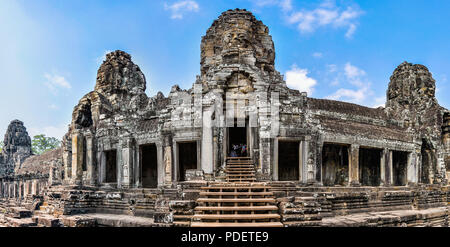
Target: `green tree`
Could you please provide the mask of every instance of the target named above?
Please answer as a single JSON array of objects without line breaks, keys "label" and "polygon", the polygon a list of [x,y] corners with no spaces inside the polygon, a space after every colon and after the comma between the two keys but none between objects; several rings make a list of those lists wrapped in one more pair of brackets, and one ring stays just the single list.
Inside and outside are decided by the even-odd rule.
[{"label": "green tree", "polygon": [[0,154],[2,151],[4,145],[3,142],[4,141],[0,141]]},{"label": "green tree", "polygon": [[43,134],[39,134],[41,135],[36,135],[33,137],[32,144],[32,149],[33,153],[37,154],[41,154],[45,152],[59,147],[61,142],[57,139],[53,137],[47,137]]}]

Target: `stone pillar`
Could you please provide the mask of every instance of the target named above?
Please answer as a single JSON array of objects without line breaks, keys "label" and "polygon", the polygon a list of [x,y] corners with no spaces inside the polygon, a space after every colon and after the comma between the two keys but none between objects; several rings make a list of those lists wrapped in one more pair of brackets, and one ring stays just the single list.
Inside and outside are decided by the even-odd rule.
[{"label": "stone pillar", "polygon": [[204,111],[203,116],[202,136],[201,151],[202,155],[201,156],[201,167],[205,174],[213,174],[214,157],[213,148],[213,136],[212,121],[211,119],[213,112],[209,107],[208,109]]},{"label": "stone pillar", "polygon": [[82,180],[83,171],[82,167],[83,157],[83,135],[79,133],[75,132],[72,136],[72,162],[71,160],[72,166],[72,173],[71,180],[73,184],[81,184]]},{"label": "stone pillar", "polygon": [[416,152],[409,152],[407,158],[407,184],[409,185],[413,185],[418,183],[418,168],[416,160],[417,155]]},{"label": "stone pillar", "polygon": [[380,163],[380,186],[382,186],[386,185],[386,153],[388,153],[387,149],[383,149],[381,152]]},{"label": "stone pillar", "polygon": [[[123,156],[122,158],[123,153],[122,150],[124,145],[124,141],[125,142],[127,141],[123,139],[119,139],[117,146],[116,153],[116,165],[117,175],[116,180],[117,184],[117,188],[122,188],[123,174],[123,169],[124,171],[123,164]],[[105,169],[106,167],[106,161],[105,163]],[[106,174],[106,169],[105,171],[105,176]]]},{"label": "stone pillar", "polygon": [[169,187],[172,185],[173,179],[172,173],[173,165],[173,159],[172,154],[173,156],[172,149],[172,136],[169,134],[167,134],[163,136],[164,141],[163,144],[163,151],[164,163],[163,161],[164,167],[164,185]]},{"label": "stone pillar", "polygon": [[[165,170],[164,147],[165,146],[160,143],[158,144],[157,145],[157,170],[158,186],[163,186],[165,181]],[[142,186],[142,183],[141,184]]]},{"label": "stone pillar", "polygon": [[15,198],[16,198],[16,185],[14,181],[11,182],[12,190],[12,196],[10,197]]},{"label": "stone pillar", "polygon": [[121,182],[122,188],[128,188],[132,187],[133,183],[133,176],[134,158],[135,150],[134,139],[129,137],[124,140],[123,140],[121,152],[122,154],[122,180]]},{"label": "stone pillar", "polygon": [[18,198],[23,198],[23,185],[22,181],[18,181],[17,183],[18,185],[17,184],[18,188]]},{"label": "stone pillar", "polygon": [[389,150],[387,154],[387,160],[386,165],[387,163],[386,174],[386,181],[385,181],[387,185],[392,185],[393,183],[393,151],[391,150]]},{"label": "stone pillar", "polygon": [[8,198],[12,198],[13,196],[13,186],[11,182],[9,180],[8,185]]},{"label": "stone pillar", "polygon": [[274,140],[273,155],[273,163],[272,176],[272,180],[277,181],[279,180],[279,173],[278,175],[279,167],[279,141],[276,137]]},{"label": "stone pillar", "polygon": [[85,136],[86,140],[86,151],[85,149],[86,155],[86,159],[87,177],[87,181],[88,179],[90,185],[96,185],[97,178],[97,168],[95,160],[95,153],[94,139],[91,133],[89,133],[89,134]]},{"label": "stone pillar", "polygon": [[260,141],[260,159],[263,177],[266,178],[270,178],[271,172],[271,159],[272,155],[271,148],[271,139],[269,138],[261,138]]},{"label": "stone pillar", "polygon": [[[323,184],[323,176],[322,172],[323,160],[322,153],[323,155],[323,141],[321,137],[319,137],[317,141],[313,143],[311,142],[310,144],[315,146],[316,152],[315,156],[316,158],[316,163],[315,167],[312,168],[313,172],[315,175],[315,179],[314,184],[322,186]],[[310,185],[313,181],[309,181]]]},{"label": "stone pillar", "polygon": [[[321,184],[321,181],[317,181],[316,178],[316,172],[321,172],[321,170],[317,170],[317,165],[316,163],[320,161],[317,158],[317,155],[322,155],[322,153],[317,154],[316,150],[315,150],[314,146],[317,143],[313,141],[308,137],[307,136],[304,143],[305,147],[305,157],[304,157],[306,164],[306,182],[309,184]],[[321,163],[321,158],[320,160]]]},{"label": "stone pillar", "polygon": [[14,195],[14,190],[13,186],[14,186],[12,182],[8,182],[9,191],[8,194],[8,198],[12,198]]},{"label": "stone pillar", "polygon": [[71,151],[67,150],[64,150],[62,159],[63,157],[64,171],[64,177],[63,179],[68,183],[69,183],[71,178],[72,172],[72,156]]},{"label": "stone pillar", "polygon": [[349,162],[350,160],[349,173],[349,184],[352,186],[356,185],[360,185],[359,180],[359,145],[351,145],[350,150],[350,157]]}]

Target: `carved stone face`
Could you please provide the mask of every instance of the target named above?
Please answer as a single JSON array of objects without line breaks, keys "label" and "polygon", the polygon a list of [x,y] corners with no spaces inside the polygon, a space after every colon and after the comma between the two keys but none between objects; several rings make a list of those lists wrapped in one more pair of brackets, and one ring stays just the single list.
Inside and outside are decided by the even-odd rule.
[{"label": "carved stone face", "polygon": [[254,91],[253,84],[250,78],[246,75],[242,73],[234,73],[229,77],[227,81],[228,89],[229,92],[239,93],[243,93],[246,94]]},{"label": "carved stone face", "polygon": [[246,30],[242,29],[233,29],[224,33],[223,36],[222,40],[223,46],[226,50],[230,49],[247,48],[251,46],[250,37],[250,36]]}]

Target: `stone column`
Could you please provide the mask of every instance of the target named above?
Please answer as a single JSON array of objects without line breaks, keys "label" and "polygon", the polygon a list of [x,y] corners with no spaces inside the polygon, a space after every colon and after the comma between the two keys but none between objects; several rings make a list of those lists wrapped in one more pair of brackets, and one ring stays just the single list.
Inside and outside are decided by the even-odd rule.
[{"label": "stone column", "polygon": [[163,161],[164,167],[164,185],[169,187],[172,186],[173,179],[172,172],[173,167],[172,146],[172,136],[169,134],[165,134],[167,135],[163,135],[164,142],[163,143],[163,151],[164,163]]},{"label": "stone column", "polygon": [[82,180],[83,171],[82,167],[83,157],[83,136],[81,133],[75,132],[72,136],[72,173],[71,180],[73,184],[81,184]]},{"label": "stone column", "polygon": [[392,185],[393,183],[393,152],[392,150],[388,150],[387,156],[387,160],[386,165],[387,165],[386,172],[386,179],[385,181],[387,185]]},{"label": "stone column", "polygon": [[278,181],[279,179],[279,173],[278,175],[279,168],[278,163],[279,165],[279,141],[276,137],[274,140],[274,146],[273,151],[274,149],[273,155],[274,153],[273,160],[273,167],[272,178],[274,181]]},{"label": "stone column", "polygon": [[87,181],[88,179],[90,185],[96,185],[97,169],[95,160],[95,152],[94,139],[91,133],[90,133],[85,136],[86,140],[86,151],[85,149],[86,155],[86,159],[87,177]]},{"label": "stone column", "polygon": [[271,148],[271,139],[269,138],[261,138],[260,141],[260,159],[263,177],[269,179],[271,174],[271,159],[272,155]]},{"label": "stone column", "polygon": [[[163,186],[165,182],[165,170],[164,147],[165,146],[160,143],[158,143],[157,146],[157,169],[158,187]],[[142,186],[142,181],[141,184]]]},{"label": "stone column", "polygon": [[72,173],[72,168],[71,170],[72,162],[72,154],[68,150],[64,150],[63,152],[63,156],[64,170],[64,178],[63,178],[66,182],[70,182],[70,180]]},{"label": "stone column", "polygon": [[121,146],[122,147],[121,151],[122,161],[122,178],[121,182],[122,188],[128,188],[132,187],[133,181],[133,173],[135,148],[134,147],[134,139],[129,137],[122,141],[123,142]]},{"label": "stone column", "polygon": [[209,108],[203,112],[203,120],[202,133],[201,154],[202,152],[201,159],[201,167],[205,174],[213,174],[214,157],[213,148],[213,135],[212,122],[211,118],[213,113],[213,111]]},{"label": "stone column", "polygon": [[18,193],[17,192],[17,182],[15,181],[12,182],[13,190],[13,196],[11,197],[16,198]]},{"label": "stone column", "polygon": [[[319,185],[323,185],[323,173],[322,175],[323,159],[322,155],[323,153],[323,141],[321,137],[319,136],[318,140],[315,142],[313,143],[312,141],[310,144],[315,146],[316,151],[315,152],[316,161],[315,162],[316,164],[313,171],[315,178],[314,184]],[[312,182],[313,181],[308,182],[311,184]]]},{"label": "stone column", "polygon": [[23,198],[23,189],[22,191],[23,185],[22,181],[19,181],[17,182],[18,186],[18,198]]},{"label": "stone column", "polygon": [[8,194],[8,198],[12,198],[14,195],[14,189],[13,185],[14,186],[12,182],[8,182],[9,190]]},{"label": "stone column", "polygon": [[349,182],[350,186],[360,185],[359,180],[359,145],[351,145],[350,150],[350,155],[349,178]]},{"label": "stone column", "polygon": [[380,163],[380,186],[384,186],[386,183],[386,153],[388,152],[387,149],[383,149],[381,152]]},{"label": "stone column", "polygon": [[417,184],[418,180],[418,168],[416,160],[417,155],[416,152],[410,152],[409,154],[408,152],[407,163],[407,183],[408,185],[412,185]]}]

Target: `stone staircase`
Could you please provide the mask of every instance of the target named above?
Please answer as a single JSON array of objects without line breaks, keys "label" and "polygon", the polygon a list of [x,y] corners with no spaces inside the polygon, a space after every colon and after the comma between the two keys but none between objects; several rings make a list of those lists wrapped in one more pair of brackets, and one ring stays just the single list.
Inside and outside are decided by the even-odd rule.
[{"label": "stone staircase", "polygon": [[12,227],[32,227],[37,226],[37,223],[32,220],[31,215],[32,217],[32,212],[22,207],[9,207],[3,216],[0,220],[0,222],[3,226]]},{"label": "stone staircase", "polygon": [[195,214],[192,218],[191,227],[282,227],[283,225],[280,221],[280,217],[273,193],[268,191],[271,188],[264,183],[243,183],[245,182],[235,183],[228,182],[224,183],[213,183],[207,187],[203,187],[200,197],[197,201],[198,206],[194,208]]},{"label": "stone staircase", "polygon": [[227,182],[219,182],[211,183],[207,186],[201,188],[200,196],[197,200],[197,205],[194,209],[195,214],[192,218],[191,227],[282,227],[283,225],[280,221],[280,217],[276,200],[270,186],[265,183],[259,183],[255,182],[256,179],[253,161],[250,157],[231,157],[227,159],[226,174]]},{"label": "stone staircase", "polygon": [[256,181],[254,163],[251,157],[228,157],[226,162],[226,166],[225,170],[226,174],[226,181],[229,182],[252,182]]}]

